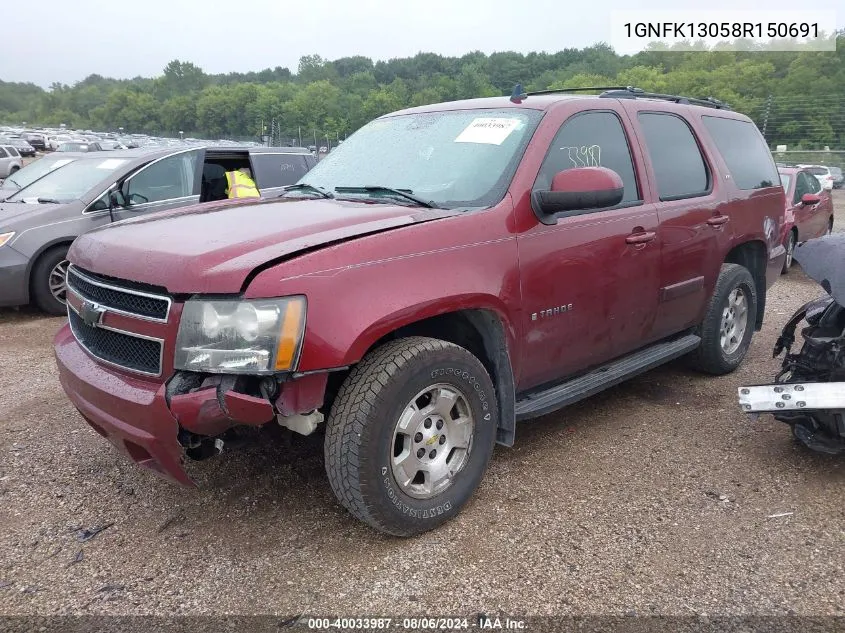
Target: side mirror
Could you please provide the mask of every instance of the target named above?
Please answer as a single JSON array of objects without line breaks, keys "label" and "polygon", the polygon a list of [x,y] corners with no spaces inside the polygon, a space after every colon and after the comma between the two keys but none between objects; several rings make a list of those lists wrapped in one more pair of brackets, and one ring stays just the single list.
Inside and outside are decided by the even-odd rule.
[{"label": "side mirror", "polygon": [[[620,176],[612,170],[604,167],[582,167],[570,169],[557,173],[552,180],[551,189],[547,191],[533,191],[532,196],[532,205],[539,218],[545,222],[549,220],[549,216],[569,212],[579,212],[615,206],[622,201],[624,193],[624,185]],[[568,215],[577,215],[580,213],[572,213]]]},{"label": "side mirror", "polygon": [[110,209],[126,206],[125,202],[125,198],[120,190],[114,190],[109,193],[109,203]]},{"label": "side mirror", "polygon": [[802,196],[801,201],[802,205],[807,206],[812,206],[819,203],[821,199],[818,194],[811,193],[807,193]]}]

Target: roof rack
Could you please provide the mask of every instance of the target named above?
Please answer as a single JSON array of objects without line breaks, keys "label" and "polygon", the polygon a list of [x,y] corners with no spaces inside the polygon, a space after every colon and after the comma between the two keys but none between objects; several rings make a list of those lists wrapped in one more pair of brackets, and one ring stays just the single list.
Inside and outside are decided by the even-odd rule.
[{"label": "roof rack", "polygon": [[588,87],[557,89],[553,89],[523,93],[526,96],[566,93],[600,91],[599,98],[635,99],[640,98],[659,99],[681,104],[696,105],[718,109],[730,110],[730,105],[712,97],[700,98],[695,98],[682,96],[648,92],[632,86],[613,86],[611,87]]},{"label": "roof rack", "polygon": [[573,88],[551,89],[528,92],[527,95],[529,96],[551,94],[577,92],[600,91],[625,90],[633,89],[631,87],[617,86],[611,86],[607,87],[583,87]]},{"label": "roof rack", "polygon": [[648,98],[665,100],[680,104],[696,105],[718,109],[730,109],[729,105],[717,99],[711,97],[701,98],[696,98],[658,93],[645,92],[641,88],[629,87],[618,89],[612,89],[602,93],[598,97],[607,98]]}]

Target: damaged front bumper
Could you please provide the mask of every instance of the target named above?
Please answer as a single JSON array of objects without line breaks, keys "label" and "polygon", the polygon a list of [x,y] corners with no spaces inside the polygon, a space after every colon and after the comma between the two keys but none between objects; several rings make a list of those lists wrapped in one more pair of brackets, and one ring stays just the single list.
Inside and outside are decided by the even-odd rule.
[{"label": "damaged front bumper", "polygon": [[259,426],[274,420],[301,433],[311,431],[323,417],[315,411],[323,404],[326,374],[315,374],[284,384],[274,394],[250,395],[236,390],[238,377],[214,377],[204,380],[178,380],[178,376],[167,383],[141,377],[135,377],[106,367],[92,359],[76,341],[66,324],[55,336],[54,346],[60,381],[69,398],[89,425],[135,463],[167,479],[186,486],[196,485],[184,469],[184,458],[202,459],[219,451],[220,442],[216,437],[233,427],[242,425]]}]

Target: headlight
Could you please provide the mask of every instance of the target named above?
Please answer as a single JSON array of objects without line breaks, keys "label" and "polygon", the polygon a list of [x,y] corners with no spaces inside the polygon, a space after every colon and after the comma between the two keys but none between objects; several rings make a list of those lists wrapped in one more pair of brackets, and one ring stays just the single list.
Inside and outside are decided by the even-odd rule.
[{"label": "headlight", "polygon": [[1,247],[11,240],[12,238],[15,234],[15,232],[9,232],[5,233],[0,233],[0,247]]},{"label": "headlight", "polygon": [[175,364],[176,369],[210,373],[265,374],[294,369],[298,360],[305,325],[306,301],[302,295],[277,299],[263,299],[244,301],[218,300],[191,300],[186,302],[183,309],[176,343]]}]

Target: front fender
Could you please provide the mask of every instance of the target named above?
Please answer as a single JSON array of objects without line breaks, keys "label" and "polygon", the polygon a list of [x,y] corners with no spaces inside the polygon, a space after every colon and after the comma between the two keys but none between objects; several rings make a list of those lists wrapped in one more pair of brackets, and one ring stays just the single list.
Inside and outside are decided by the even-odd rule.
[{"label": "front fender", "polygon": [[495,239],[471,244],[437,249],[295,276],[284,276],[284,268],[271,269],[258,274],[245,296],[283,296],[291,294],[305,294],[308,302],[306,329],[298,370],[304,372],[348,366],[358,362],[379,339],[402,327],[431,317],[462,310],[485,310],[495,313],[501,321],[512,359],[518,359],[520,289],[516,239]]}]

